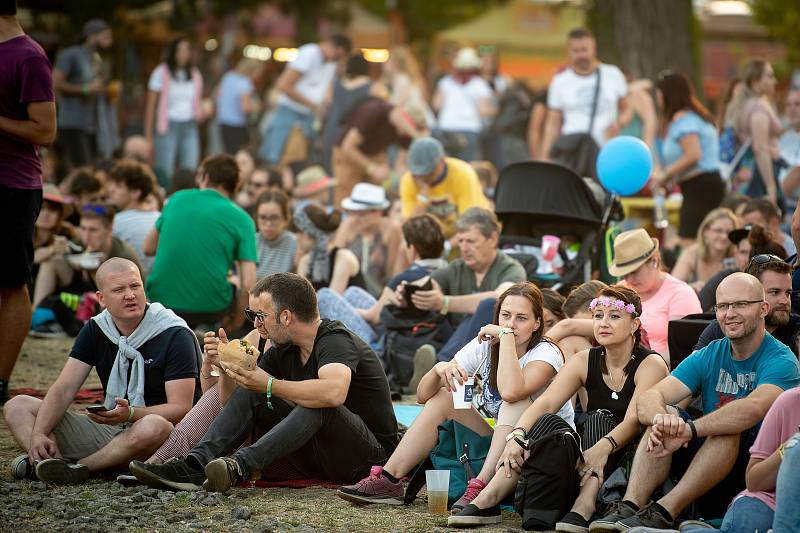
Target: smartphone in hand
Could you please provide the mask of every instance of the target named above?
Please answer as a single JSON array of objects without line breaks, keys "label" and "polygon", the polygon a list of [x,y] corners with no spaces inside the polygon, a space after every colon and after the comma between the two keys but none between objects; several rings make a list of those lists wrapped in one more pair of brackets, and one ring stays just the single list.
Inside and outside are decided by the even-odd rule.
[{"label": "smartphone in hand", "polygon": [[101,405],[91,405],[86,407],[86,410],[91,413],[96,413],[108,411],[108,410],[104,405],[100,404]]}]

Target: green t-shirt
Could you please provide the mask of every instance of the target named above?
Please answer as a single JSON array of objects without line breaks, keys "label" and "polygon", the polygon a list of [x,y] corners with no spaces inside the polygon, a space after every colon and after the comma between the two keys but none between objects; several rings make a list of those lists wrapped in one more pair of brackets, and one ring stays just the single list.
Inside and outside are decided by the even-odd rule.
[{"label": "green t-shirt", "polygon": [[[495,290],[501,284],[507,282],[518,283],[526,280],[526,272],[520,263],[498,249],[496,258],[483,279],[480,285],[476,285],[475,273],[460,258],[453,261],[445,267],[436,270],[430,275],[440,286],[444,294],[451,296],[460,296]],[[468,315],[458,313],[452,313],[448,315],[452,324],[457,325]]]},{"label": "green t-shirt", "polygon": [[155,226],[159,234],[158,248],[151,272],[147,279],[146,289],[149,300],[161,303],[167,307],[181,311],[201,313],[211,313],[223,311],[229,307],[233,296],[233,290],[226,277],[236,261],[256,261],[255,225],[250,216],[233,202],[214,189],[193,189],[178,192],[171,196]]}]

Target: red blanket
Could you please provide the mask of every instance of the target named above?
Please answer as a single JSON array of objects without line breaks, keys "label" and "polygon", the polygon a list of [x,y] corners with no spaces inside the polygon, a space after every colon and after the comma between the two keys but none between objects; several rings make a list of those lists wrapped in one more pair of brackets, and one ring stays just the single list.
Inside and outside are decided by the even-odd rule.
[{"label": "red blanket", "polygon": [[[81,389],[75,394],[74,402],[79,403],[86,403],[90,404],[103,402],[105,397],[102,389],[98,388],[94,389]],[[39,398],[43,398],[47,392],[32,388],[18,388],[9,390],[10,396],[21,395],[26,395]]]}]

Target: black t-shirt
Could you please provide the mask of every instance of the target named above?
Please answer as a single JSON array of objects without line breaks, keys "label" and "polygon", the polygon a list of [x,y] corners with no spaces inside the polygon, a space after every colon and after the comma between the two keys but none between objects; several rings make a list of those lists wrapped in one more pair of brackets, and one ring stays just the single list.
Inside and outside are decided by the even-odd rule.
[{"label": "black t-shirt", "polygon": [[299,348],[295,345],[284,345],[270,348],[259,362],[259,366],[269,374],[277,378],[292,381],[300,381],[319,378],[318,371],[325,364],[340,363],[350,368],[352,373],[350,385],[344,406],[361,418],[385,450],[388,456],[393,452],[398,442],[397,423],[391,401],[387,377],[377,356],[365,342],[345,328],[341,322],[323,319],[320,324],[310,356],[305,366],[301,363]]},{"label": "black t-shirt", "polygon": [[[168,329],[143,344],[138,350],[142,354],[145,365],[145,375],[144,398],[146,406],[152,406],[167,403],[165,383],[172,380],[191,378],[196,378],[195,402],[202,393],[199,381],[199,364],[201,357],[196,339],[193,333],[184,327],[177,326]],[[80,331],[69,356],[95,367],[105,392],[119,347],[108,339],[94,320],[89,320]]]}]

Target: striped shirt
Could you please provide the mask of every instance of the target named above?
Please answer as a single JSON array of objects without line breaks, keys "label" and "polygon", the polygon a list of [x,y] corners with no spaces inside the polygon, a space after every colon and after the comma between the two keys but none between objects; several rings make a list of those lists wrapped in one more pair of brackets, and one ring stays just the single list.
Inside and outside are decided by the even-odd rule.
[{"label": "striped shirt", "polygon": [[274,273],[293,271],[294,261],[297,248],[297,239],[295,235],[288,231],[284,231],[278,238],[271,242],[266,240],[260,233],[256,233],[256,239],[258,259],[257,274],[257,278],[260,279]]}]

